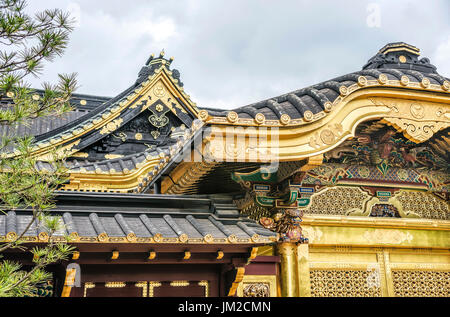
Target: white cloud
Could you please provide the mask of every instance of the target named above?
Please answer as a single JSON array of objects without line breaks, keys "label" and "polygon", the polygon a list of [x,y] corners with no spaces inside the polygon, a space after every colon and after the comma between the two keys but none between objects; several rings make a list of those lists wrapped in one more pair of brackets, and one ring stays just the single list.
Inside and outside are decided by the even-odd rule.
[{"label": "white cloud", "polygon": [[[422,0],[348,0],[345,5],[338,1],[284,0],[281,6],[279,1],[247,0],[185,0],[135,0],[131,1],[115,0],[48,0],[44,1],[30,1],[31,12],[56,7],[71,9],[80,20],[80,24],[71,35],[69,46],[64,56],[47,65],[44,75],[35,84],[45,80],[55,82],[58,73],[78,72],[81,87],[77,92],[97,95],[114,96],[133,84],[141,67],[151,53],[158,54],[163,47],[167,55],[176,57],[172,67],[179,69],[187,92],[199,106],[233,108],[279,95],[360,69],[381,47],[390,42],[404,41],[421,49],[422,57],[428,57],[442,75],[450,76],[449,60],[450,38],[438,36],[449,33],[448,13],[450,8],[448,0],[438,0],[422,5]],[[368,4],[379,4],[381,27],[367,27]]]},{"label": "white cloud", "polygon": [[65,11],[70,13],[71,17],[75,19],[76,20],[75,25],[75,27],[79,27],[81,25],[82,13],[81,8],[79,4],[75,2],[70,2],[67,6]]},{"label": "white cloud", "polygon": [[446,39],[440,44],[438,46],[435,51],[435,52],[431,61],[437,68],[438,72],[444,76],[450,77],[450,35],[448,35]]}]

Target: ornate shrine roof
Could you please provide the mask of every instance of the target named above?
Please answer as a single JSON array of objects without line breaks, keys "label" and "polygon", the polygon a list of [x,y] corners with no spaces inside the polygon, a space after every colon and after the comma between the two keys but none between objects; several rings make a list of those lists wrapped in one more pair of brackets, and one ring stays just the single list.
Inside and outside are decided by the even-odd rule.
[{"label": "ornate shrine roof", "polygon": [[[45,162],[47,150],[55,145],[70,151],[71,155],[66,163],[74,179],[86,181],[86,188],[74,182],[65,186],[66,190],[86,190],[136,192],[144,191],[171,166],[176,165],[175,159],[183,148],[189,147],[205,125],[218,124],[293,127],[310,124],[332,115],[342,110],[340,102],[356,91],[373,87],[388,90],[419,90],[446,97],[450,89],[449,80],[439,74],[427,58],[419,58],[419,50],[413,46],[401,42],[387,44],[358,71],[308,87],[232,110],[221,110],[206,108],[198,108],[184,91],[179,71],[170,67],[174,58],[166,59],[162,51],[158,57],[151,56],[139,72],[136,82],[116,97],[110,98],[73,94],[74,110],[59,118],[45,121],[38,119],[28,127],[18,127],[13,134],[32,133],[36,138],[36,155],[43,158],[38,167],[42,170],[51,170],[51,165]],[[439,148],[448,142],[448,132],[439,130],[433,140]],[[308,145],[322,152],[316,137]],[[445,111],[438,115],[448,116]],[[95,184],[95,189],[88,187]],[[298,136],[302,133],[292,132]]]}]

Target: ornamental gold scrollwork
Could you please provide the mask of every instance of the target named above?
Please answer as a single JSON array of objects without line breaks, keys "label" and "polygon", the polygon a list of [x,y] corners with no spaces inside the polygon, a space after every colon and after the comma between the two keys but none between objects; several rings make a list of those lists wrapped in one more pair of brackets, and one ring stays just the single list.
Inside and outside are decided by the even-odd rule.
[{"label": "ornamental gold scrollwork", "polygon": [[127,138],[127,136],[124,132],[120,132],[117,136],[115,133],[111,135],[115,138],[118,139],[119,139],[123,142],[125,142]]},{"label": "ornamental gold scrollwork", "polygon": [[446,114],[448,113],[448,105],[444,105],[436,103],[421,101],[422,102],[408,100],[392,99],[377,97],[367,99],[374,105],[388,107],[390,110],[383,119],[384,122],[392,126],[400,132],[403,132],[407,138],[417,143],[423,142],[429,139],[440,130],[448,127],[450,123],[449,118]]},{"label": "ornamental gold scrollwork", "polygon": [[423,142],[429,139],[436,133],[440,130],[448,126],[448,123],[444,122],[419,122],[411,120],[404,119],[398,118],[384,118],[383,120],[398,130],[404,132],[405,136],[417,143]]},{"label": "ornamental gold scrollwork", "polygon": [[227,157],[236,158],[240,156],[244,151],[243,145],[238,145],[234,143],[227,143],[229,144],[225,144],[225,152],[227,156]]},{"label": "ornamental gold scrollwork", "polygon": [[325,129],[320,133],[320,137],[323,143],[327,145],[331,145],[335,141],[335,137],[334,133],[330,130],[329,129]]},{"label": "ornamental gold scrollwork", "polygon": [[202,110],[199,112],[199,116],[200,120],[205,121],[209,118],[209,114],[207,110]]},{"label": "ornamental gold scrollwork", "polygon": [[255,116],[255,122],[258,124],[263,124],[265,121],[266,120],[264,114],[260,113],[257,113]]},{"label": "ornamental gold scrollwork", "polygon": [[155,140],[160,136],[160,132],[157,130],[153,130],[155,131],[151,131],[151,133],[150,133]]},{"label": "ornamental gold scrollwork", "polygon": [[291,119],[289,115],[287,114],[282,114],[280,118],[280,122],[284,125],[286,125],[290,123]]}]

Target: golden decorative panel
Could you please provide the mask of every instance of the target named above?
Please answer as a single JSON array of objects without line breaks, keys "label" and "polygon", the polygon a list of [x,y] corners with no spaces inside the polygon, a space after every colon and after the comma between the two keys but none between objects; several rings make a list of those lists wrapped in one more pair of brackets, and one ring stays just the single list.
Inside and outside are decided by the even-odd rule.
[{"label": "golden decorative panel", "polygon": [[404,211],[414,213],[423,218],[433,219],[450,220],[450,210],[448,202],[432,194],[424,192],[414,191],[402,191],[394,197],[402,204]]},{"label": "golden decorative panel", "polygon": [[373,271],[369,270],[336,269],[335,269],[310,269],[311,295],[313,297],[382,297],[380,286],[373,277]]},{"label": "golden decorative panel", "polygon": [[405,270],[392,270],[393,289],[396,297],[450,297],[450,271],[427,271]]},{"label": "golden decorative panel", "polygon": [[355,210],[364,210],[365,204],[371,197],[360,189],[356,187],[337,187],[335,188],[330,188],[318,193],[312,197],[312,201],[310,206],[304,210],[304,214],[317,214],[340,215],[346,215]]},{"label": "golden decorative panel", "polygon": [[408,190],[401,190],[391,197],[385,202],[376,197],[371,196],[357,187],[352,187],[339,186],[335,187],[330,187],[318,192],[312,196],[311,203],[304,211],[304,215],[330,215],[353,216],[370,216],[372,208],[377,204],[387,204],[398,211],[400,218],[420,218],[442,220],[450,220],[450,205],[443,199],[433,194],[428,192]]}]

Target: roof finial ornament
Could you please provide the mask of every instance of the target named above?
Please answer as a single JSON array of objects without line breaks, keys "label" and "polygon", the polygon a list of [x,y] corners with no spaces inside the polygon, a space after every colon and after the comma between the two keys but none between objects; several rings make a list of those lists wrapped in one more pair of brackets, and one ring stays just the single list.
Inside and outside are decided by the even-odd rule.
[{"label": "roof finial ornament", "polygon": [[160,53],[159,57],[162,58],[165,54],[164,49],[164,47]]},{"label": "roof finial ornament", "polygon": [[437,73],[435,65],[431,65],[428,58],[423,58],[419,59],[420,51],[417,47],[403,42],[387,43],[375,56],[370,59],[363,69],[381,69],[385,68],[414,70],[426,73]]},{"label": "roof finial ornament", "polygon": [[155,55],[153,54],[155,53],[152,53],[146,62],[145,65],[149,65],[149,63],[153,60]]}]

